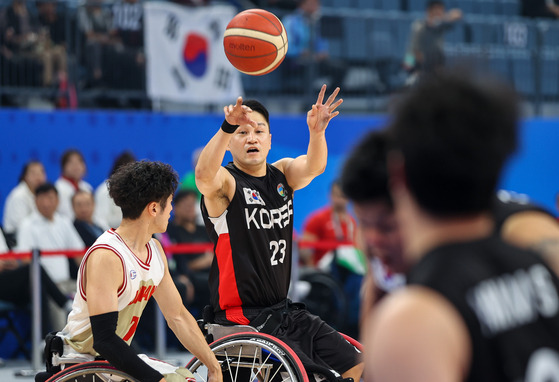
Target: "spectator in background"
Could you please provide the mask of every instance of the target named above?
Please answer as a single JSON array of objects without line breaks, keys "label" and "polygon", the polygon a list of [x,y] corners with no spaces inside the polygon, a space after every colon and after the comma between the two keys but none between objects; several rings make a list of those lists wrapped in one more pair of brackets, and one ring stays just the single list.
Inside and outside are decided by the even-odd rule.
[{"label": "spectator in background", "polygon": [[[348,201],[341,189],[339,181],[335,180],[332,184],[330,190],[330,205],[311,213],[307,218],[303,227],[303,233],[301,237],[301,241],[324,242],[333,242],[354,243],[356,238],[356,224],[354,219],[350,214],[348,210]],[[300,254],[303,264],[312,267],[316,267],[330,249],[310,249],[301,249]]]},{"label": "spectator in background", "polygon": [[287,33],[289,43],[289,47],[282,67],[289,72],[290,76],[296,76],[301,80],[297,82],[298,89],[304,89],[299,85],[308,83],[305,82],[308,70],[315,68],[318,76],[327,78],[327,81],[321,81],[317,88],[325,82],[329,86],[342,86],[342,82],[345,76],[345,65],[329,56],[328,47],[328,41],[321,36],[319,27],[320,9],[320,0],[301,0],[298,4],[297,10],[285,16],[282,21]]},{"label": "spectator in background", "polygon": [[115,52],[116,56],[112,66],[110,84],[116,88],[133,89],[143,89],[145,85],[145,64],[144,41],[143,8],[143,3],[138,0],[122,0],[115,3],[112,8],[113,20],[113,28],[111,32],[118,44]]},{"label": "spectator in background", "polygon": [[39,24],[42,28],[47,30],[51,41],[51,48],[56,55],[61,57],[61,63],[62,69],[59,73],[58,81],[59,93],[56,102],[57,106],[61,108],[65,108],[69,106],[73,108],[77,107],[77,102],[74,85],[69,82],[67,64],[67,42],[66,27],[70,30],[74,30],[71,25],[66,25],[70,20],[66,20],[66,13],[57,11],[57,1],[50,0],[50,1],[37,1],[38,18]]},{"label": "spectator in background", "polygon": [[5,231],[10,248],[14,248],[17,231],[24,218],[37,211],[35,200],[35,192],[38,186],[46,182],[46,173],[43,164],[37,160],[30,160],[24,166],[20,175],[18,185],[10,191],[5,201],[3,219],[3,227]]},{"label": "spectator in background", "polygon": [[37,61],[41,64],[43,69],[42,76],[42,85],[47,86],[56,85],[67,78],[67,62],[66,51],[53,44],[48,28],[41,27],[37,19],[31,17],[25,0],[13,0],[11,5],[6,9],[6,28],[4,36],[4,53],[9,58],[15,55],[25,58]]},{"label": "spectator in background", "polygon": [[75,216],[74,222],[73,223],[76,230],[83,241],[86,247],[90,247],[95,241],[95,240],[105,231],[93,221],[93,215],[95,207],[95,202],[93,194],[88,191],[79,190],[72,196],[72,205]]},{"label": "spectator in background", "polygon": [[[17,242],[16,251],[29,251],[34,249],[45,250],[81,250],[85,248],[83,242],[73,226],[72,221],[56,212],[59,200],[57,190],[52,183],[45,183],[36,188],[35,199],[38,212],[32,214],[23,220],[17,234]],[[81,258],[74,258],[70,260],[64,255],[41,256],[41,262],[46,272],[62,291],[67,294],[75,292],[75,281],[70,278],[71,260],[79,265]],[[66,311],[55,310],[54,322],[56,327],[63,327],[65,320]]]},{"label": "spectator in background", "polygon": [[[27,306],[32,302],[32,298],[29,261],[5,260],[0,255],[0,300],[12,303],[17,306]],[[62,293],[41,266],[41,303],[42,333],[43,335],[55,329],[52,325],[49,312],[48,303],[50,299],[62,309],[69,311],[71,307],[71,300]],[[9,250],[0,228],[0,254],[7,252]]]},{"label": "spectator in background", "polygon": [[[95,193],[95,202],[94,221],[105,230],[118,227],[122,219],[122,214],[121,210],[114,202],[110,196],[106,181],[106,180],[97,186]],[[135,155],[128,151],[124,151],[114,160],[113,165],[109,174],[109,177],[117,171],[121,167],[126,164],[136,161]]]},{"label": "spectator in background", "polygon": [[[73,224],[76,230],[86,247],[90,247],[95,241],[105,230],[92,221],[95,207],[95,202],[93,194],[88,191],[78,190],[72,197],[72,205],[75,217]],[[70,275],[71,279],[77,279],[78,265],[76,262],[70,261]]]},{"label": "spectator in background", "polygon": [[112,15],[108,7],[103,7],[103,0],[87,0],[84,6],[79,7],[77,12],[78,26],[84,40],[85,50],[82,61],[87,68],[87,73],[86,86],[91,86],[93,87],[102,86],[105,74],[109,67],[106,61],[109,54],[114,48],[116,42],[111,34],[112,26]]},{"label": "spectator in background", "polygon": [[417,77],[423,73],[430,73],[443,67],[445,63],[445,58],[443,49],[444,35],[455,23],[462,18],[462,12],[458,9],[452,9],[446,12],[444,3],[441,1],[429,1],[426,8],[426,17],[422,20],[416,20],[412,25],[408,48],[404,60],[404,68],[409,72],[408,84],[411,84],[417,80]]},{"label": "spectator in background", "polygon": [[59,203],[58,208],[58,212],[72,221],[74,218],[74,214],[72,209],[71,198],[76,191],[81,190],[92,192],[93,189],[91,185],[83,179],[87,169],[83,155],[78,149],[69,149],[64,152],[61,158],[61,176],[55,181],[55,186],[58,192]]},{"label": "spectator in background", "polygon": [[[213,258],[213,252],[212,250],[201,253],[179,254],[173,254],[175,268],[173,274],[177,287],[181,293],[185,306],[196,308],[200,313],[205,305],[210,304],[210,295],[208,282],[209,272]],[[168,226],[167,230],[167,234],[171,242],[175,244],[188,243],[209,243],[210,241],[205,226],[201,225],[197,223],[197,210],[199,210],[199,203],[197,194],[191,190],[181,190],[176,195],[174,199],[174,217]],[[192,285],[193,288],[188,288]]]},{"label": "spectator in background", "polygon": [[[195,172],[194,170],[203,147],[199,147],[193,151],[192,156],[192,169],[182,176],[180,183],[180,190],[188,190],[192,191],[196,194],[198,202],[201,200],[201,194],[196,185],[195,178]],[[198,206],[196,209],[197,219],[198,224],[204,225],[203,220],[201,210]]]}]

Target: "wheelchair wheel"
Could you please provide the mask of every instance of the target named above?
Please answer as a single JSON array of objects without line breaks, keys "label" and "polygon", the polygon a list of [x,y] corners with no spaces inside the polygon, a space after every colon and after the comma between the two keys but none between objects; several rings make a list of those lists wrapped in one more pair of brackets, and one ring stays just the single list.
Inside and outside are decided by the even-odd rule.
[{"label": "wheelchair wheel", "polygon": [[[308,382],[308,377],[298,356],[283,342],[269,335],[261,333],[236,333],[224,337],[210,344],[211,348],[221,365],[224,381],[231,382]],[[194,375],[198,382],[207,382],[207,369],[195,356],[186,366]]]},{"label": "wheelchair wheel", "polygon": [[343,289],[333,276],[325,272],[312,269],[314,270],[305,270],[301,272],[299,279],[306,282],[310,283],[311,287],[310,292],[300,300],[306,305],[308,311],[320,317],[336,330],[344,330],[347,323],[347,313],[348,305],[347,298]]},{"label": "wheelchair wheel", "polygon": [[86,362],[66,368],[47,380],[47,382],[139,382],[138,380],[121,371],[116,369],[107,362],[105,361],[93,361],[91,362]]}]

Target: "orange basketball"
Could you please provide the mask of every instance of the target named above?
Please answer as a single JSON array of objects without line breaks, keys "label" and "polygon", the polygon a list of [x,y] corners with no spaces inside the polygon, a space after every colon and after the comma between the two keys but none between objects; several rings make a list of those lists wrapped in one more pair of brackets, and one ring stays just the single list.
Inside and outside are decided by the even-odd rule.
[{"label": "orange basketball", "polygon": [[280,20],[273,14],[263,9],[250,9],[239,13],[228,23],[224,36],[224,48],[226,56],[233,66],[243,73],[257,76],[269,73],[277,68],[284,59],[288,46],[287,35],[284,27]]}]

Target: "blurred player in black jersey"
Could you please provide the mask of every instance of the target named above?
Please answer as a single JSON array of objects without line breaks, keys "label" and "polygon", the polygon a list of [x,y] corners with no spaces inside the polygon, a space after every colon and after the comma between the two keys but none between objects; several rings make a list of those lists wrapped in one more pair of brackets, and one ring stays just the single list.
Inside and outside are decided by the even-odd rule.
[{"label": "blurred player in black jersey", "polygon": [[[224,107],[225,122],[201,152],[195,171],[196,183],[203,196],[201,203],[202,213],[209,235],[214,244],[215,255],[209,277],[212,310],[215,322],[226,325],[249,324],[261,331],[278,337],[294,349],[307,369],[335,370],[345,378],[359,380],[363,367],[356,350],[334,330],[299,304],[291,303],[287,298],[291,275],[293,223],[293,192],[309,184],[312,179],[324,171],[327,160],[327,148],[325,131],[331,119],[338,115],[337,107],[343,102],[337,99],[339,87],[325,100],[326,86],[322,86],[316,102],[306,116],[310,137],[307,153],[296,158],[283,158],[272,164],[266,161],[271,145],[271,137],[268,110],[257,101],[243,101],[240,96],[235,104]],[[227,149],[232,153],[233,161],[222,168],[222,162]]]},{"label": "blurred player in black jersey", "polygon": [[391,264],[401,264],[408,284],[383,299],[368,320],[369,327],[366,332],[366,379],[377,381],[486,381],[553,380],[559,379],[559,279],[537,253],[506,243],[494,233],[497,213],[493,212],[496,188],[503,165],[516,147],[517,104],[514,93],[505,87],[488,80],[480,82],[464,75],[440,73],[421,82],[400,101],[390,122],[391,144],[388,160],[390,192],[403,244],[402,259]]},{"label": "blurred player in black jersey", "polygon": [[[369,260],[369,271],[364,281],[361,311],[361,323],[365,320],[374,304],[387,293],[405,284],[405,278],[403,271],[401,238],[388,185],[387,157],[389,145],[386,129],[370,131],[353,149],[345,162],[340,179],[344,194],[351,200],[358,221],[359,232]],[[530,201],[527,195],[507,191],[499,189],[494,199],[492,211],[495,222],[494,229],[495,234],[512,243],[539,251],[559,275],[559,224],[551,212]]]}]

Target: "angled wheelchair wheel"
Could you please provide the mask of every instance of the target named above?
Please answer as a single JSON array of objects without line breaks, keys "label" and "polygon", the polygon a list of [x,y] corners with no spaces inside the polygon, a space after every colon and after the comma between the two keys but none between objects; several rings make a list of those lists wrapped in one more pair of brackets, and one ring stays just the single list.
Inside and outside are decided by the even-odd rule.
[{"label": "angled wheelchair wheel", "polygon": [[[262,333],[237,333],[222,337],[209,345],[221,365],[224,382],[309,382],[307,374],[299,358],[288,345],[273,337]],[[198,382],[207,382],[208,378],[206,368],[195,356],[186,366],[194,375]]]},{"label": "angled wheelchair wheel", "polygon": [[47,382],[139,382],[138,380],[121,371],[116,369],[107,362],[105,361],[93,361],[91,362],[86,362],[66,368],[47,380]]}]

